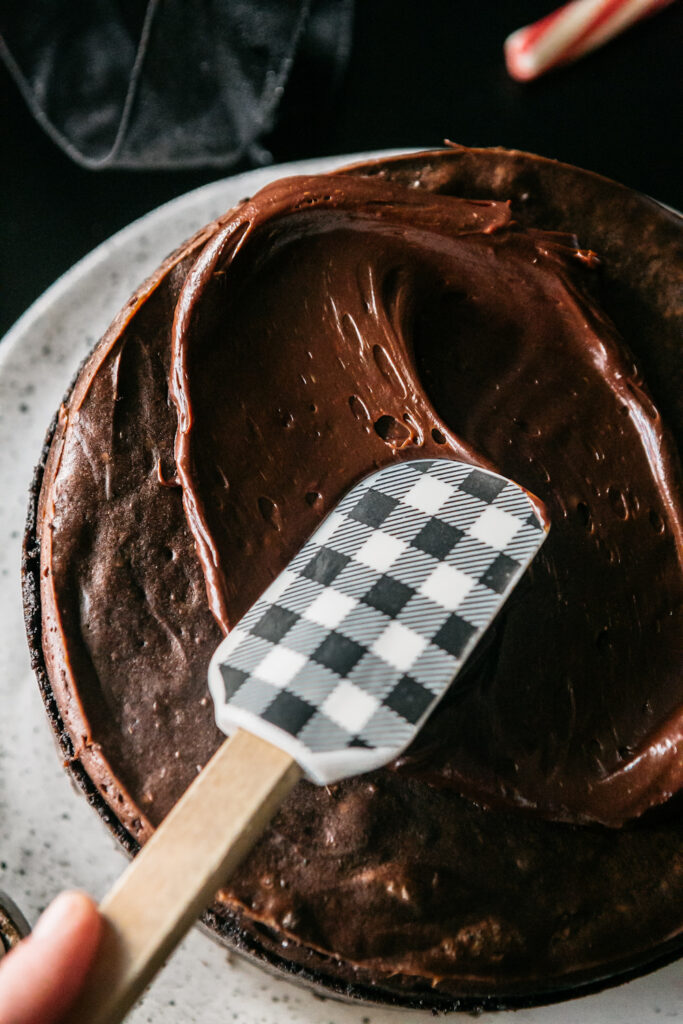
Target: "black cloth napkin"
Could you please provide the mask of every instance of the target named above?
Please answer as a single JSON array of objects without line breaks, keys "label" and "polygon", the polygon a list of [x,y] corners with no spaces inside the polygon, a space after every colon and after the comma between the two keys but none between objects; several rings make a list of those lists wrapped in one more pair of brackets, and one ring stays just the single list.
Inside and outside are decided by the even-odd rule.
[{"label": "black cloth napkin", "polygon": [[204,166],[231,167],[238,163],[263,164],[270,158],[262,140],[275,128],[285,91],[297,60],[315,64],[316,104],[329,102],[344,69],[351,46],[353,0],[97,0],[50,0],[34,5],[9,1],[0,12],[0,52],[39,124],[75,162],[87,168],[185,169]]}]

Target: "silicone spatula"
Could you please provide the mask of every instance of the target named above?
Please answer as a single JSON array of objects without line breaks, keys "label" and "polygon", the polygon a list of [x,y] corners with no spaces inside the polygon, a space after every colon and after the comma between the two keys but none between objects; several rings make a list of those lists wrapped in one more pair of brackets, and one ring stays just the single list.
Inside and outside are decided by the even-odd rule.
[{"label": "silicone spatula", "polygon": [[80,1024],[114,1024],[122,1019],[191,924],[247,854],[296,782],[303,776],[320,786],[373,770],[395,759],[410,743],[449,687],[544,541],[549,528],[541,504],[518,485],[496,474],[453,460],[417,460],[383,468],[354,487],[216,650],[208,674],[219,727],[230,735],[100,905],[105,921],[104,935],[81,1000],[69,1019]]}]

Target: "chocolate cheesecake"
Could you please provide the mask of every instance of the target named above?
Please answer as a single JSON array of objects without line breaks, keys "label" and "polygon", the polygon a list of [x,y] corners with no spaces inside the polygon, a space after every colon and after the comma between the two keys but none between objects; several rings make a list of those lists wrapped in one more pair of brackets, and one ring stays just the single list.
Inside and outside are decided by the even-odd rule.
[{"label": "chocolate cheesecake", "polygon": [[681,346],[681,219],[647,199],[585,171],[513,151],[452,149],[347,167],[332,175],[285,179],[259,192],[180,247],[136,293],[85,363],[56,417],[36,479],[26,544],[25,591],[30,643],[43,694],[72,772],[130,851],[145,841],[223,739],[213,723],[205,670],[215,647],[352,484],[392,460],[448,455],[504,473],[543,499],[552,526],[549,539],[475,657],[407,754],[388,768],[324,790],[301,782],[249,859],[223,889],[205,920],[228,943],[329,992],[436,1009],[540,1002],[615,981],[679,954],[683,941],[683,690],[680,643],[683,600],[683,492],[678,452],[683,428]]}]

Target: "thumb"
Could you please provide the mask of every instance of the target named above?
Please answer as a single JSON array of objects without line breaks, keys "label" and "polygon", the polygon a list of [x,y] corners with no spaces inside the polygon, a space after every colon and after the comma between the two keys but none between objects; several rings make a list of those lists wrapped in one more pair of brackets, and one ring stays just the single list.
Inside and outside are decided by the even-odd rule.
[{"label": "thumb", "polygon": [[31,935],[12,950],[0,963],[0,1023],[5,1024],[57,1024],[69,1009],[80,989],[97,946],[101,929],[101,919],[94,903],[86,894],[78,892],[66,892],[58,896],[41,917]]}]

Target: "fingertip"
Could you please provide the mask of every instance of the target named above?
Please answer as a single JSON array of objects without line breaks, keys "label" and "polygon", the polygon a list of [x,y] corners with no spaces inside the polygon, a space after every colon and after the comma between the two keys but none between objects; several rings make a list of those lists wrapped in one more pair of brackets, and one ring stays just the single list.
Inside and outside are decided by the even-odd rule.
[{"label": "fingertip", "polygon": [[79,890],[62,892],[48,907],[39,919],[32,933],[32,939],[40,941],[52,941],[58,938],[62,942],[74,939],[81,943],[85,935],[96,937],[101,929],[101,918],[96,905],[89,895]]},{"label": "fingertip", "polygon": [[93,900],[80,890],[60,894],[48,907],[38,921],[32,933],[4,958],[0,975],[0,1021],[4,1024],[54,1024],[64,1018],[82,985],[84,978],[96,952],[102,927],[102,919]]}]

